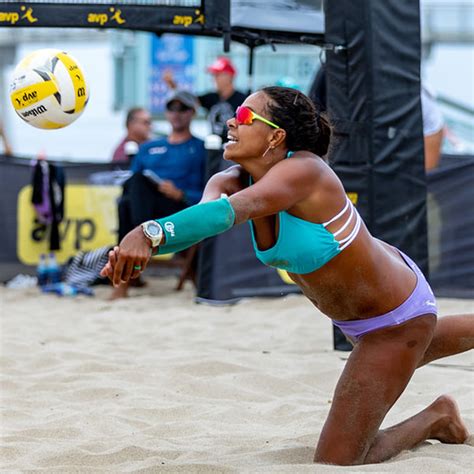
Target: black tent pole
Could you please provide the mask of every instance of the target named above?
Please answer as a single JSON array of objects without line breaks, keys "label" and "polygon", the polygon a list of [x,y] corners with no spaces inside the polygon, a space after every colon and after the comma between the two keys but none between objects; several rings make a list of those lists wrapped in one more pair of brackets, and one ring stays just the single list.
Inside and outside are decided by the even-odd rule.
[{"label": "black tent pole", "polygon": [[253,43],[249,45],[249,53],[248,74],[248,95],[250,95],[253,91],[253,79],[254,59],[254,54],[255,46]]},{"label": "black tent pole", "polygon": [[230,0],[218,0],[220,1],[211,2],[212,8],[219,8],[220,19],[223,24],[223,49],[225,53],[230,52],[231,36],[231,32],[230,15],[231,13]]}]

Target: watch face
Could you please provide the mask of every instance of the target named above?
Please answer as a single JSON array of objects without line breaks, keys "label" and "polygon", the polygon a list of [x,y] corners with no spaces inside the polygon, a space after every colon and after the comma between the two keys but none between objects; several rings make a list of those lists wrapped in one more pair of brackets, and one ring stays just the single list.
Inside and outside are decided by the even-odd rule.
[{"label": "watch face", "polygon": [[159,235],[159,229],[158,225],[149,224],[147,227],[147,230],[150,235],[154,237]]}]

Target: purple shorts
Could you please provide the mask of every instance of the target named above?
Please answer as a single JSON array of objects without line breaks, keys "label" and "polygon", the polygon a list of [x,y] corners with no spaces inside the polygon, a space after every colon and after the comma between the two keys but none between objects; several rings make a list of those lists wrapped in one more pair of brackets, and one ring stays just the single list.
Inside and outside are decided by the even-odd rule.
[{"label": "purple shorts", "polygon": [[410,268],[414,271],[417,277],[417,282],[415,288],[409,297],[399,306],[393,310],[380,316],[375,316],[367,319],[344,321],[332,320],[333,324],[340,328],[349,340],[356,341],[364,335],[373,331],[386,327],[395,326],[422,315],[430,314],[437,315],[437,307],[434,295],[429,285],[421,271],[415,263],[404,252],[399,251],[402,257]]}]

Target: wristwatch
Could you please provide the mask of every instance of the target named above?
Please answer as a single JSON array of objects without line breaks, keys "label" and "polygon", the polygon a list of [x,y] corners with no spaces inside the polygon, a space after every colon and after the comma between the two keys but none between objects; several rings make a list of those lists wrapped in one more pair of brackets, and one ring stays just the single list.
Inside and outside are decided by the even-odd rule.
[{"label": "wristwatch", "polygon": [[161,242],[163,234],[162,228],[157,222],[153,220],[149,220],[141,224],[141,226],[145,236],[151,241],[153,247],[157,247]]}]

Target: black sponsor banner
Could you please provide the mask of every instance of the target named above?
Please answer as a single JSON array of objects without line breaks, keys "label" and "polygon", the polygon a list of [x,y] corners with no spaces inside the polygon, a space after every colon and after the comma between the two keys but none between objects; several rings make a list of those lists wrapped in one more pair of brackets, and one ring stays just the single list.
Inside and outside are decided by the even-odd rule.
[{"label": "black sponsor banner", "polygon": [[[203,10],[195,7],[174,7],[150,5],[117,5],[112,2],[108,4],[69,4],[65,5],[42,3],[14,3],[0,2],[0,26],[17,27],[76,27],[99,28],[118,28],[148,31],[157,31],[164,30],[168,32],[194,34],[202,34],[206,23],[206,18]],[[209,21],[206,28],[210,27]]]},{"label": "black sponsor banner", "polygon": [[267,44],[277,43],[324,44],[323,16],[320,10],[321,1],[290,0],[291,12],[285,2],[270,0],[203,0],[199,2],[183,2],[163,4],[140,1],[134,2],[55,2],[40,1],[20,2],[0,2],[0,27],[51,27],[104,28],[123,29],[154,32],[159,34],[172,33],[220,37],[224,38],[224,52],[229,50],[231,38],[252,47]]}]

